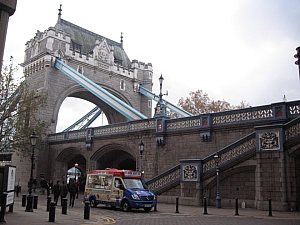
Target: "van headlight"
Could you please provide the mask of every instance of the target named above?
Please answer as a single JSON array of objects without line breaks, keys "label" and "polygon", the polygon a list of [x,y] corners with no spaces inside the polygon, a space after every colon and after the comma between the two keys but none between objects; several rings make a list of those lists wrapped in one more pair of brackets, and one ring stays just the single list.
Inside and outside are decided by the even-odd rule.
[{"label": "van headlight", "polygon": [[133,199],[138,200],[140,200],[139,196],[137,194],[133,194],[131,195]]}]

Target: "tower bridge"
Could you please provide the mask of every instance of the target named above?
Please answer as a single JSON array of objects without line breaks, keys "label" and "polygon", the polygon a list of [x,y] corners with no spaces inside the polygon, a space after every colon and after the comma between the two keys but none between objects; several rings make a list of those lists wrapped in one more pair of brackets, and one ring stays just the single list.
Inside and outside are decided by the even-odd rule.
[{"label": "tower bridge", "polygon": [[[210,206],[216,203],[217,186],[215,156],[219,157],[218,167],[220,174],[220,195],[222,199],[222,206],[229,206],[236,197],[245,202],[247,206],[263,210],[267,209],[269,197],[273,200],[273,210],[300,210],[300,152],[299,147],[300,135],[300,101],[290,102],[281,102],[263,106],[224,112],[192,116],[181,110],[182,118],[171,119],[164,115],[166,106],[176,110],[175,106],[162,100],[162,90],[159,96],[152,94],[152,81],[153,71],[152,64],[129,59],[123,47],[123,38],[119,43],[85,29],[62,19],[60,11],[56,25],[42,32],[38,31],[34,37],[26,43],[25,56],[22,66],[29,87],[47,94],[47,104],[39,110],[38,118],[50,124],[46,141],[49,146],[36,150],[34,175],[38,178],[42,174],[49,180],[66,180],[67,172],[76,163],[84,178],[88,170],[116,167],[122,169],[139,169],[142,164],[148,186],[159,196],[160,201],[170,202],[179,195],[181,204],[201,205],[203,197],[207,197]],[[56,133],[57,117],[61,104],[68,97],[77,97],[93,103],[106,115],[109,125],[101,127],[87,127],[86,129]],[[23,187],[27,185],[30,162],[14,154],[12,163],[18,166],[17,177]],[[152,100],[159,99],[152,118]],[[142,140],[145,148],[142,157],[138,147]]]}]

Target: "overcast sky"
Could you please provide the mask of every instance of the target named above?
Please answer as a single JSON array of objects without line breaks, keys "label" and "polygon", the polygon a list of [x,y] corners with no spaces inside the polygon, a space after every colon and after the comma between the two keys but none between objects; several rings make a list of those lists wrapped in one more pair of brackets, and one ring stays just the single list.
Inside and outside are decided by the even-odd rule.
[{"label": "overcast sky", "polygon": [[[284,94],[288,101],[299,100],[300,96],[300,88],[298,70],[294,57],[296,47],[300,46],[300,0],[209,0],[205,1],[197,0],[178,1],[174,0],[154,0],[150,1],[136,0],[117,0],[111,1],[89,0],[82,1],[76,0],[53,0],[49,1],[33,0],[18,0],[17,9],[14,15],[10,17],[4,57],[4,65],[8,65],[10,56],[14,56],[14,65],[22,63],[24,57],[25,43],[35,36],[37,30],[43,31],[56,24],[58,15],[59,4],[62,4],[62,18],[70,22],[110,39],[120,42],[120,35],[123,31],[124,49],[131,60],[136,59],[145,63],[152,62],[154,71],[153,82],[153,92],[159,93],[158,79],[161,73],[164,77],[163,92],[168,91],[170,95],[165,98],[176,105],[181,97],[187,97],[190,91],[202,90],[208,94],[211,99],[218,100],[225,100],[234,105],[238,105],[242,100],[249,102],[251,106],[260,106],[282,101]],[[82,102],[65,101],[60,109],[57,132],[69,126],[87,112]]]}]

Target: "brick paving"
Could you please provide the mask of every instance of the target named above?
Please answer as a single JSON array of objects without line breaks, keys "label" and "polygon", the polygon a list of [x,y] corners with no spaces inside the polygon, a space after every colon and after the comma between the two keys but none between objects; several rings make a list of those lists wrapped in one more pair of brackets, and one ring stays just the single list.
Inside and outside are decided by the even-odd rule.
[{"label": "brick paving", "polygon": [[[178,213],[175,213],[176,209],[176,205],[159,203],[157,207],[157,211],[144,212],[144,210],[134,210],[131,212],[124,212],[119,209],[113,209],[109,207],[101,206],[95,208],[91,208],[89,220],[84,219],[84,206],[82,202],[83,196],[80,194],[78,199],[76,199],[74,208],[68,206],[67,215],[61,213],[61,206],[56,206],[55,217],[55,224],[85,225],[92,224],[102,225],[106,224],[125,225],[178,225],[186,224],[191,225],[201,224],[206,225],[216,224],[221,225],[225,224],[262,225],[266,225],[270,224],[275,225],[300,225],[300,212],[272,212],[272,217],[268,216],[268,211],[262,211],[251,209],[239,209],[239,215],[235,216],[235,208],[225,208],[219,209],[212,207],[208,207],[208,214],[204,215],[203,207],[196,207],[179,205],[178,209]],[[47,199],[45,195],[39,196],[38,208],[33,210],[35,212],[25,212],[25,207],[21,206],[22,195],[19,195],[19,197],[15,197],[15,202],[13,212],[7,212],[5,218],[6,224],[17,225],[30,224],[34,225],[49,224],[49,212],[46,211],[46,205]]]}]

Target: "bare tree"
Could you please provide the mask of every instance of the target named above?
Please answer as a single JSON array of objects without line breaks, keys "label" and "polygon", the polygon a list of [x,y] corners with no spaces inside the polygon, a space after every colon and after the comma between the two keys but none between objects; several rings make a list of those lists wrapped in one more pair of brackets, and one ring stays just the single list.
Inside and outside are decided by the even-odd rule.
[{"label": "bare tree", "polygon": [[[30,136],[34,130],[38,136],[42,138],[45,134],[46,129],[48,125],[43,121],[37,119],[36,114],[39,108],[45,104],[46,96],[45,94],[41,94],[33,90],[29,90],[26,84],[24,77],[17,79],[14,78],[14,73],[18,70],[11,65],[2,68],[2,72],[0,75],[0,93],[1,97],[0,116],[0,151],[10,153],[14,151],[25,156],[31,151],[29,136]],[[40,139],[37,144],[40,145],[44,145],[41,138]]]},{"label": "bare tree", "polygon": [[[189,93],[189,97],[184,98],[180,98],[177,105],[181,107],[185,110],[195,115],[197,115],[207,113],[218,112],[236,109],[249,107],[249,103],[246,102],[242,100],[240,104],[241,105],[236,106],[232,105],[228,102],[224,100],[210,100],[208,94],[203,92],[203,91],[198,89],[197,91]],[[173,113],[169,113],[169,115],[173,118],[179,117]]]}]

